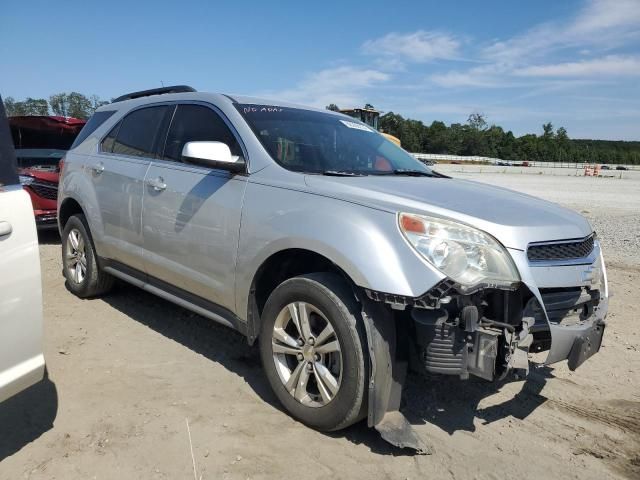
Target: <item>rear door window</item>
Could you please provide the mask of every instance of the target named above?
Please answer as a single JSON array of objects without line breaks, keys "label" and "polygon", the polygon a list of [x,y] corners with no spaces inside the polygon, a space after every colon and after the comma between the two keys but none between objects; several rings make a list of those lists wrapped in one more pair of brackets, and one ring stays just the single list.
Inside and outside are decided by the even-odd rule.
[{"label": "rear door window", "polygon": [[222,118],[213,109],[200,105],[185,104],[178,106],[169,130],[165,146],[163,159],[178,161],[182,161],[182,151],[185,144],[192,141],[216,141],[225,143],[230,149],[232,155],[239,157],[243,155],[241,148],[235,136]]},{"label": "rear door window", "polygon": [[[119,128],[111,151],[116,154],[135,156],[149,158],[155,158],[158,145],[160,140],[163,122],[166,118],[169,108],[167,105],[162,106],[148,107],[133,111],[123,119]],[[108,145],[103,142],[103,147],[108,149]]]}]

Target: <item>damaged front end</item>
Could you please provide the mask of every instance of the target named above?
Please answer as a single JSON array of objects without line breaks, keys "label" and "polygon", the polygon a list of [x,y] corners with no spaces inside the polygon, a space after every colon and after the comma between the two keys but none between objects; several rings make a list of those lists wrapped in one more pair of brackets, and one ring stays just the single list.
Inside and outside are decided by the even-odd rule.
[{"label": "damaged front end", "polygon": [[424,373],[454,375],[465,381],[471,374],[492,382],[503,379],[511,372],[523,377],[529,373],[529,353],[549,351],[545,364],[566,360],[572,371],[599,350],[604,329],[608,298],[604,264],[596,241],[594,249],[584,261],[570,264],[536,264],[527,259],[525,252],[511,252],[521,276],[521,281],[511,286],[486,286],[470,290],[449,279],[443,280],[419,298],[408,298],[365,290],[364,317],[368,337],[371,362],[368,423],[378,430],[384,439],[401,448],[411,448],[420,453],[430,453],[433,449],[419,438],[399,410],[402,388],[408,368]]}]

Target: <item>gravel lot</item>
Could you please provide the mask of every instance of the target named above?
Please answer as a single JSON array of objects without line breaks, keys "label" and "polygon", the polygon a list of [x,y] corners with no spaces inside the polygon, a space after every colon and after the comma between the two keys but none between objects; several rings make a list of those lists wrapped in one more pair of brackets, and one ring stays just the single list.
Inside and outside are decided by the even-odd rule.
[{"label": "gravel lot", "polygon": [[582,170],[559,168],[538,168],[444,165],[438,165],[437,170],[452,176],[498,185],[549,200],[578,211],[588,218],[601,239],[607,261],[611,264],[640,266],[640,171],[601,171],[605,177],[585,177]]},{"label": "gravel lot", "polygon": [[462,383],[454,378],[409,379],[404,410],[420,434],[437,447],[434,456],[413,456],[389,447],[361,423],[337,434],[325,435],[302,426],[282,412],[261,373],[257,352],[235,333],[133,287],[121,286],[105,299],[79,300],[66,291],[62,282],[59,239],[52,232],[41,236],[46,329],[45,351],[50,379],[0,405],[0,479],[131,479],[396,478],[498,479],[503,478],[574,478],[578,479],[640,478],[640,340],[636,302],[640,297],[640,256],[639,252],[640,172],[625,173],[622,179],[574,177],[575,172],[536,173],[485,167],[480,175],[478,167],[450,166],[438,168],[448,174],[509,187],[555,201],[587,214],[604,242],[613,299],[602,351],[572,374],[564,364],[535,368],[527,380],[491,384],[477,379]]}]

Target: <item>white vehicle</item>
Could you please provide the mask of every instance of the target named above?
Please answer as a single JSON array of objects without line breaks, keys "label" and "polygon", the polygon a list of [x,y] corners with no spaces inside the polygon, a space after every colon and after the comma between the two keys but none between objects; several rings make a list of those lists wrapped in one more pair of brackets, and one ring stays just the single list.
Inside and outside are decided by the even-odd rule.
[{"label": "white vehicle", "polygon": [[42,293],[38,241],[32,204],[29,196],[21,187],[15,167],[15,154],[1,97],[0,98],[0,402],[40,381],[44,375],[45,365],[42,347]]}]

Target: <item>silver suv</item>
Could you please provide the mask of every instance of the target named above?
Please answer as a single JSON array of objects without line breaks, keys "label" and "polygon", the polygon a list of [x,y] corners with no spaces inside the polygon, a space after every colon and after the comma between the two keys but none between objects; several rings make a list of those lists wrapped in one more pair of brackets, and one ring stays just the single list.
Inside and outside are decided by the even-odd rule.
[{"label": "silver suv", "polygon": [[308,425],[324,431],[341,429],[365,417],[386,439],[398,445],[419,448],[419,442],[398,410],[406,369],[468,378],[470,374],[492,381],[504,378],[509,371],[527,372],[530,353],[548,350],[547,364],[568,359],[570,369],[575,369],[600,348],[608,302],[607,280],[599,242],[588,221],[576,213],[540,199],[482,184],[450,178],[431,169],[366,125],[342,114],[252,98],[195,92],[190,87],[172,87],[128,94],[97,110],[64,160],[58,202],[64,273],[69,290],[83,298],[107,293],[116,277],[241,332],[252,345],[257,339],[265,373],[274,392],[291,415]]}]

